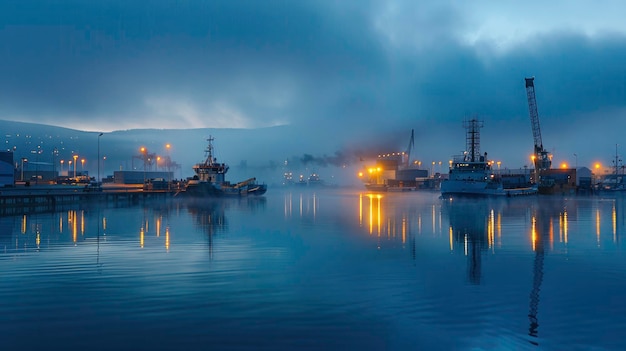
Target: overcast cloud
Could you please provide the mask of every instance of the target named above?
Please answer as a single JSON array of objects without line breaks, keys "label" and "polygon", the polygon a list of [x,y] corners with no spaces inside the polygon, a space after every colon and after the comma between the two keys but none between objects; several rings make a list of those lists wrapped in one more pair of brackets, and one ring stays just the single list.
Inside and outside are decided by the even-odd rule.
[{"label": "overcast cloud", "polygon": [[502,156],[519,166],[533,149],[523,78],[534,75],[544,144],[556,153],[577,154],[583,163],[612,152],[616,143],[626,143],[620,130],[626,127],[626,31],[626,3],[619,1],[497,1],[232,1],[47,1],[9,0],[0,4],[0,119],[51,124],[85,130],[110,131],[137,128],[255,128],[282,125],[298,126],[309,135],[315,132],[355,140],[383,134],[403,135],[402,146],[407,142],[410,129],[416,128],[417,150],[435,146],[428,157],[441,160],[464,147],[462,119],[475,114],[485,121],[485,144],[492,155],[506,143],[518,149]]}]

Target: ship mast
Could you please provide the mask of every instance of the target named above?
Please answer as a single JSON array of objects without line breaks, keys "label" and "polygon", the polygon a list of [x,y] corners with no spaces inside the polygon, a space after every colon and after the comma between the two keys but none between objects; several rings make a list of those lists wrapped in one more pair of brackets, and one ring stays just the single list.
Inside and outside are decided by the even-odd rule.
[{"label": "ship mast", "polygon": [[206,140],[209,142],[207,147],[205,151],[207,155],[207,157],[205,163],[207,165],[213,165],[214,161],[213,156],[213,147],[212,143],[214,139],[212,136],[208,136],[210,137]]},{"label": "ship mast", "polygon": [[466,161],[475,162],[480,160],[480,131],[479,129],[483,127],[483,123],[474,118],[468,121],[467,120],[463,123],[467,131],[466,140],[466,149],[469,154],[466,155]]}]

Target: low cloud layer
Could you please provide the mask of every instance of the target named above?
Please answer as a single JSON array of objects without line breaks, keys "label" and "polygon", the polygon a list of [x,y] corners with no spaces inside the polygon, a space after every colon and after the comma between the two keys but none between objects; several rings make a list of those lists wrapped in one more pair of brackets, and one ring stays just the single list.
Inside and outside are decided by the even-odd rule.
[{"label": "low cloud layer", "polygon": [[[626,91],[626,26],[618,14],[626,13],[626,5],[618,1],[559,1],[548,4],[537,1],[495,4],[485,1],[458,4],[438,1],[359,1],[351,2],[287,1],[157,1],[149,3],[118,1],[99,2],[35,0],[0,3],[0,119],[51,124],[78,129],[110,131],[137,128],[260,128],[281,125],[295,126],[303,143],[323,142],[334,146],[310,154],[314,161],[364,144],[386,144],[379,140],[416,131],[416,148],[429,149],[427,158],[442,159],[464,144],[459,122],[474,114],[485,120],[485,134],[495,141],[504,134],[519,142],[516,149],[532,148],[523,77],[535,76],[540,116],[547,148],[568,149],[574,140],[590,139],[589,129],[612,136],[614,130],[626,127],[623,117]],[[591,141],[598,153],[621,141],[617,136]],[[527,156],[502,155],[520,164]],[[404,145],[406,137],[398,137],[396,144]]]}]

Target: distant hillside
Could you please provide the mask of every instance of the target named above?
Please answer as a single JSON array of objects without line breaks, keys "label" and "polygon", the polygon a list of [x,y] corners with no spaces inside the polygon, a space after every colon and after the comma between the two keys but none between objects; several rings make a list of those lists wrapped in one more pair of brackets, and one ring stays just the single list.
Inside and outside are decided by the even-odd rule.
[{"label": "distant hillside", "polygon": [[[253,129],[139,129],[109,132],[98,138],[99,132],[88,132],[47,125],[0,120],[0,127],[4,132],[5,150],[14,150],[16,161],[23,157],[32,162],[39,162],[42,167],[61,169],[61,160],[63,160],[63,169],[67,172],[72,155],[78,155],[78,171],[84,169],[94,176],[97,172],[98,140],[100,152],[102,176],[109,175],[116,170],[143,170],[143,164],[139,156],[141,147],[145,147],[149,152],[162,157],[170,156],[173,161],[180,166],[175,173],[175,177],[184,178],[193,175],[191,165],[204,159],[207,139],[211,134],[214,138],[215,154],[219,162],[227,162],[231,167],[228,178],[235,180],[255,176],[260,180],[269,183],[281,183],[283,172],[290,171],[307,175],[315,171],[327,180],[334,179],[333,183],[353,182],[354,171],[347,175],[345,168],[354,166],[359,158],[355,151],[343,151],[342,140],[318,138],[298,132],[296,128],[287,126]],[[162,163],[160,170],[166,169]],[[166,144],[172,145],[168,150]]]}]

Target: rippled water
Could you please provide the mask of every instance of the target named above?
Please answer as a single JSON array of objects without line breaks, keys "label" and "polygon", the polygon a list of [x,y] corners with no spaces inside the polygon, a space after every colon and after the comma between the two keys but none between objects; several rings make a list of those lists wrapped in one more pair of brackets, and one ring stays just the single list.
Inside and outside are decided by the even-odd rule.
[{"label": "rippled water", "polygon": [[191,202],[176,199],[132,204],[85,204],[53,213],[0,217],[0,342],[4,351],[50,348],[69,350],[157,350],[222,349],[489,350],[530,349],[553,350],[626,350],[626,303],[626,257],[623,241],[626,203],[623,198],[583,197],[547,197],[440,201],[437,193],[421,192],[377,195],[357,190],[327,189],[316,191],[269,190],[265,197]]}]

